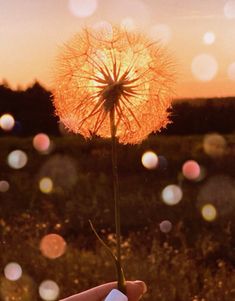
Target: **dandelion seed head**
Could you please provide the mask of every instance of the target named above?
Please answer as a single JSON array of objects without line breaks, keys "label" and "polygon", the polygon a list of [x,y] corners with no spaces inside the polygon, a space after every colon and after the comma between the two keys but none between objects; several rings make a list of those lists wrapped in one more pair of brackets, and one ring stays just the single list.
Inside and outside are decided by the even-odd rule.
[{"label": "dandelion seed head", "polygon": [[164,48],[138,33],[127,31],[121,27],[112,26],[112,29],[84,29],[73,37],[68,43],[63,46],[55,64],[53,100],[57,115],[69,130],[75,133],[79,133],[87,138],[96,135],[104,138],[111,137],[109,113],[114,110],[116,135],[120,143],[139,143],[151,133],[159,131],[169,123],[169,110],[173,93],[174,73],[172,61]]}]

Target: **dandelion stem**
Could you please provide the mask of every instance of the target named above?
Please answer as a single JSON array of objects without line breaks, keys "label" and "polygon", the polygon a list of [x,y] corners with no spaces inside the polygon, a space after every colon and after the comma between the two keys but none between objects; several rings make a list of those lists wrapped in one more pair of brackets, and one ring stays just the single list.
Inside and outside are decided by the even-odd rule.
[{"label": "dandelion stem", "polygon": [[115,205],[115,218],[116,238],[117,260],[117,271],[118,289],[125,294],[125,279],[121,263],[121,241],[120,220],[120,205],[119,184],[118,180],[117,161],[117,139],[116,134],[115,115],[115,111],[113,107],[110,111],[110,127],[111,133],[112,155],[112,162],[113,184],[114,201]]}]

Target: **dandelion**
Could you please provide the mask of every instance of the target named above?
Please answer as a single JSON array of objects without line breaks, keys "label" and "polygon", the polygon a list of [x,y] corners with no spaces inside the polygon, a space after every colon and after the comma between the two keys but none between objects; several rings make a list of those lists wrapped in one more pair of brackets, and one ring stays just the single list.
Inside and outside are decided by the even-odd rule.
[{"label": "dandelion", "polygon": [[126,31],[118,26],[105,29],[84,29],[73,37],[68,43],[63,46],[56,62],[54,82],[56,87],[53,92],[56,112],[60,119],[69,130],[75,133],[79,133],[87,138],[95,135],[106,138],[111,136],[110,127],[110,116],[112,115],[116,136],[120,143],[139,143],[152,132],[156,132],[167,125],[169,121],[169,109],[171,105],[172,87],[174,76],[171,59],[165,49],[138,33]]},{"label": "dandelion", "polygon": [[[110,251],[116,262],[119,290],[125,293],[125,281],[121,265],[120,210],[117,165],[117,142],[134,144],[139,143],[151,133],[159,131],[169,123],[169,110],[171,106],[172,88],[174,81],[174,72],[172,68],[172,62],[166,50],[142,35],[116,26],[110,26],[106,28],[92,29],[87,28],[78,33],[66,44],[62,48],[55,65],[53,100],[54,105],[61,122],[72,132],[81,134],[86,138],[97,136],[104,138],[111,138],[112,144],[112,159],[115,212],[115,219],[117,246],[117,257]],[[91,223],[92,229],[104,246],[108,248],[99,236]]]}]

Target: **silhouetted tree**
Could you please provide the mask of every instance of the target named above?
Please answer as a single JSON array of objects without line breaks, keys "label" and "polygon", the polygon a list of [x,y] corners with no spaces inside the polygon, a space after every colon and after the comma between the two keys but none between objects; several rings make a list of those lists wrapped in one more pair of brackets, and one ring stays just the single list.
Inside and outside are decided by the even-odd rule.
[{"label": "silhouetted tree", "polygon": [[[58,124],[58,120],[54,114],[54,110],[51,99],[52,95],[37,81],[25,90],[21,90],[13,91],[7,82],[3,80],[0,86],[0,114],[8,112],[14,116],[21,131],[17,130],[11,132],[12,135],[33,135],[39,132],[44,132],[53,135],[59,135]],[[229,96],[228,98],[200,99],[185,99],[174,103],[171,114],[172,123],[166,129],[162,131],[162,134],[173,135],[183,135],[204,134],[209,132],[230,133],[235,131],[235,124],[234,120],[235,112],[235,98]],[[7,135],[2,130],[0,135]]]}]

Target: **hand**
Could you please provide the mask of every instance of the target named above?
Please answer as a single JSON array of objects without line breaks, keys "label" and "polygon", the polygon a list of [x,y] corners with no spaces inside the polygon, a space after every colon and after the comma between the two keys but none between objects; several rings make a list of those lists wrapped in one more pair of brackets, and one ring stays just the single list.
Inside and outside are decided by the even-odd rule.
[{"label": "hand", "polygon": [[[112,289],[117,288],[117,283],[115,282],[110,282],[112,283],[107,283],[93,288],[78,294],[71,296],[59,301],[103,301]],[[147,288],[144,282],[140,281],[126,281],[126,286],[128,301],[138,301],[143,294],[147,291]]]}]

